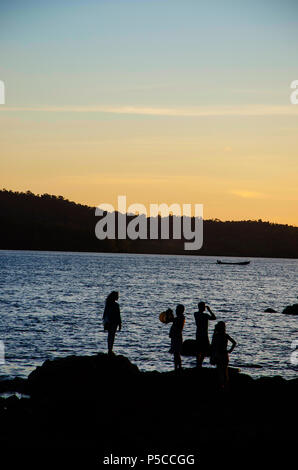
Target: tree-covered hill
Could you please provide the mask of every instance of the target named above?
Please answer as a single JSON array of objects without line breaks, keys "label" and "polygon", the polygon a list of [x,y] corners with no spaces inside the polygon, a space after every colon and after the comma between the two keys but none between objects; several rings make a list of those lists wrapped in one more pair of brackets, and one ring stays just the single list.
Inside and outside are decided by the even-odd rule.
[{"label": "tree-covered hill", "polygon": [[[234,221],[204,220],[204,241],[202,249],[198,251],[184,251],[184,240],[98,240],[95,235],[95,226],[99,219],[95,214],[95,208],[69,201],[60,196],[56,196],[47,194],[35,195],[28,190],[26,193],[0,190],[0,221],[1,225],[0,244],[1,249],[46,250],[149,253],[184,254],[261,257],[275,257],[298,258],[298,227],[260,221]],[[127,217],[128,222],[134,217]],[[170,215],[170,227],[172,219]]]}]

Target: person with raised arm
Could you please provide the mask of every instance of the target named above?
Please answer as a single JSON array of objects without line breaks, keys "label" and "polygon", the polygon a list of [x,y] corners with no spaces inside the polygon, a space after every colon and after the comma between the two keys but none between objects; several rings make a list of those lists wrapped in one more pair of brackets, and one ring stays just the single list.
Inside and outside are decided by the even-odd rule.
[{"label": "person with raised arm", "polygon": [[[195,320],[197,329],[196,332],[196,340],[197,362],[197,367],[201,369],[204,358],[210,355],[210,344],[208,334],[208,328],[209,320],[216,320],[216,316],[214,314],[211,310],[209,306],[206,306],[205,302],[198,302],[198,311],[194,313]],[[207,308],[207,312],[205,311]]]}]

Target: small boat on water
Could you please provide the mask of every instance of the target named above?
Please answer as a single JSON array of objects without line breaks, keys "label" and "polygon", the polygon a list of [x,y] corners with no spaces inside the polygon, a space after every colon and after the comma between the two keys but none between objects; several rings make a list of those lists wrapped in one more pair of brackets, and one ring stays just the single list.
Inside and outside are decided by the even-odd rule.
[{"label": "small boat on water", "polygon": [[225,261],[217,260],[217,264],[224,265],[246,265],[250,264],[250,261],[229,262]]}]

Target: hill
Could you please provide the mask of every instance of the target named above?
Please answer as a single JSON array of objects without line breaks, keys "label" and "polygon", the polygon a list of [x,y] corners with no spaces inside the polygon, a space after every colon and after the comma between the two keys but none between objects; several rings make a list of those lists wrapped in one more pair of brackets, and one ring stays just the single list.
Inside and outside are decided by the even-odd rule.
[{"label": "hill", "polygon": [[[95,214],[95,208],[75,203],[61,197],[47,194],[36,195],[29,191],[25,193],[5,190],[0,190],[0,220],[1,224],[0,249],[45,250],[68,251],[147,253],[184,254],[230,256],[298,258],[298,227],[260,221],[236,221],[204,220],[204,240],[203,247],[197,251],[184,251],[184,240],[171,239],[167,240],[128,240],[98,240],[95,235],[95,226],[99,219]],[[170,215],[169,220],[170,228],[174,219]],[[127,216],[127,222],[131,221],[134,216]],[[159,216],[159,227],[161,218]]]}]

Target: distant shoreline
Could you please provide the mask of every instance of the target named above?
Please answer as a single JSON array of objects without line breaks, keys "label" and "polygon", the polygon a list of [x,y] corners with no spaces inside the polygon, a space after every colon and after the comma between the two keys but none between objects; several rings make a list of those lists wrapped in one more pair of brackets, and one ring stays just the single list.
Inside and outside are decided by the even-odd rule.
[{"label": "distant shoreline", "polygon": [[5,248],[0,248],[0,252],[4,252],[8,251],[13,252],[32,252],[47,253],[86,254],[113,255],[118,255],[157,256],[179,256],[213,258],[224,258],[247,259],[259,259],[298,260],[298,256],[296,257],[269,256],[259,256],[233,255],[211,254],[213,255],[189,252],[181,253],[175,253],[141,252],[132,252],[134,251],[126,252],[120,251],[116,252],[110,251],[88,251],[80,250],[76,251],[72,250],[57,249],[53,250],[49,249],[41,249]]},{"label": "distant shoreline", "polygon": [[[181,235],[177,237],[174,230],[174,223],[177,218],[170,214],[168,217],[155,216],[155,226],[156,233],[150,239],[151,217],[144,218],[142,223],[147,236],[140,238],[140,228],[135,229],[136,238],[130,239],[127,235],[127,230],[132,222],[138,227],[138,222],[134,221],[136,215],[126,214],[124,225],[121,229],[121,236],[118,237],[118,217],[115,217],[115,225],[112,238],[98,239],[95,233],[96,226],[106,215],[96,215],[94,207],[74,203],[62,197],[47,194],[36,195],[29,191],[25,193],[6,190],[0,190],[0,250],[22,250],[95,253],[158,254],[171,255],[231,257],[236,258],[267,258],[298,259],[298,227],[267,222],[260,220],[224,221],[217,219],[203,219],[203,243],[202,248],[185,250],[185,244],[191,240]],[[195,217],[189,217],[190,234],[194,233]],[[165,223],[168,227],[166,236],[162,236],[162,227]],[[105,227],[106,219],[101,223]],[[125,234],[123,238],[122,228]],[[116,211],[113,215],[118,216]]]}]

